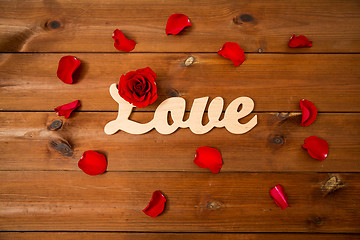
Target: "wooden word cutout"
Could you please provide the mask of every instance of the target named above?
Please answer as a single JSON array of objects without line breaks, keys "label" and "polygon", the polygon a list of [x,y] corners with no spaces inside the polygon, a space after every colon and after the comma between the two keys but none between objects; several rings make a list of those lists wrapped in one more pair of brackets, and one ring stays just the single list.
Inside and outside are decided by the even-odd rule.
[{"label": "wooden word cutout", "polygon": [[[252,99],[248,97],[241,97],[237,98],[230,103],[225,112],[223,120],[219,121],[223,108],[224,102],[221,97],[217,97],[211,101],[208,110],[208,115],[209,121],[206,125],[202,125],[202,121],[204,113],[209,97],[204,97],[195,99],[192,106],[189,117],[186,121],[183,121],[186,103],[184,99],[180,97],[174,97],[164,100],[157,108],[151,121],[144,124],[129,120],[130,115],[134,106],[120,97],[115,83],[110,86],[110,93],[112,97],[119,105],[118,115],[116,119],[106,124],[104,130],[107,135],[113,134],[120,130],[133,134],[142,134],[148,132],[154,128],[161,134],[170,134],[174,132],[179,128],[189,128],[194,134],[205,134],[215,127],[219,128],[224,127],[230,132],[236,134],[242,134],[247,132],[254,128],[257,123],[257,114],[249,122],[242,124],[238,120],[250,114],[254,107],[254,103]],[[168,121],[168,115],[169,111],[174,122],[170,125]],[[239,112],[238,109],[242,104],[242,108]]]}]

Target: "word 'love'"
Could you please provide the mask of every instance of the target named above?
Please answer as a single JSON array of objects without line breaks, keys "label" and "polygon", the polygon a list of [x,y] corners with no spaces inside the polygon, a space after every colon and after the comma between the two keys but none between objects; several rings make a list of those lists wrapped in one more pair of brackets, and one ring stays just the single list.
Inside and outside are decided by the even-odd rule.
[{"label": "word 'love'", "polygon": [[[189,117],[186,121],[183,121],[185,112],[186,102],[182,97],[174,97],[164,100],[157,108],[151,121],[144,124],[133,121],[129,119],[131,113],[134,106],[120,97],[115,83],[110,86],[110,93],[112,97],[119,105],[118,115],[116,119],[106,124],[104,129],[105,133],[109,135],[121,130],[131,134],[142,134],[148,132],[154,128],[161,134],[170,134],[174,132],[179,128],[189,128],[194,134],[205,134],[215,127],[219,128],[224,127],[230,132],[236,134],[242,134],[251,130],[257,123],[257,114],[249,122],[242,124],[238,120],[250,114],[254,108],[254,103],[252,99],[248,97],[241,97],[237,98],[230,103],[225,112],[223,120],[219,120],[224,106],[224,100],[220,97],[214,98],[210,103],[208,110],[208,123],[205,125],[202,124],[203,117],[209,97],[196,98],[193,103]],[[170,113],[173,123],[170,125],[168,121],[168,113]],[[241,111],[237,110],[242,105]]]}]

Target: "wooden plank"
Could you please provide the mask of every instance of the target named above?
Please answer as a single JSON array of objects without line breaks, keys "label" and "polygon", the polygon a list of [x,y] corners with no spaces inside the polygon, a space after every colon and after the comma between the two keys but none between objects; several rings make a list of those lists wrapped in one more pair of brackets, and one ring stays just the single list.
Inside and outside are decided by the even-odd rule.
[{"label": "wooden plank", "polygon": [[[340,0],[320,0],[316,1],[306,0],[302,1],[292,0],[279,2],[275,0],[265,1],[243,1],[231,0],[218,2],[217,0],[184,2],[179,0],[166,3],[160,0],[124,1],[107,1],[95,0],[90,3],[86,0],[71,2],[65,0],[51,1],[23,1],[1,0],[0,7],[2,14],[0,21],[0,52],[114,52],[118,51],[113,47],[112,32],[117,28],[123,30],[126,35],[138,43],[133,51],[140,52],[216,52],[226,42],[230,41],[237,42],[248,52],[257,52],[261,49],[266,52],[360,52],[360,20],[358,16],[360,6],[357,0],[344,1]],[[189,16],[193,25],[179,36],[166,36],[165,27],[168,18],[172,13],[183,13]],[[291,34],[305,34],[314,42],[313,47],[309,49],[289,49],[287,45]]]},{"label": "wooden plank", "polygon": [[[76,113],[69,119],[58,118],[55,113],[10,113],[0,113],[0,170],[70,170],[81,171],[76,164],[85,150],[96,150],[106,154],[109,163],[108,171],[176,171],[209,172],[208,168],[203,170],[193,163],[196,148],[203,146],[216,147],[221,151],[224,163],[222,172],[237,171],[244,172],[299,171],[322,172],[359,172],[360,138],[359,129],[360,114],[344,114],[320,113],[314,123],[308,127],[299,126],[301,116],[297,114],[258,113],[258,125],[249,132],[243,135],[230,134],[226,129],[215,129],[204,135],[195,135],[188,129],[181,129],[170,135],[162,135],[153,130],[149,133],[142,135],[133,135],[123,132],[119,132],[113,135],[106,135],[103,130],[106,123],[116,117],[116,113]],[[301,147],[305,138],[312,135],[317,136],[327,140],[330,146],[329,157],[322,162],[311,158],[305,150]],[[146,122],[152,118],[153,113],[143,113],[137,112],[130,118],[136,121]],[[59,119],[63,121],[63,127],[55,132],[47,129],[54,121]]]},{"label": "wooden plank", "polygon": [[[0,175],[1,186],[0,203],[0,229],[4,231],[131,231],[190,232],[313,232],[336,233],[359,233],[360,210],[360,174],[340,174],[346,187],[325,196],[320,186],[330,177],[325,173],[313,173],[309,174],[291,173],[224,173],[220,174],[202,173],[140,173],[136,172],[110,173],[94,177],[80,172],[48,171],[40,172],[2,171]],[[156,218],[151,218],[142,212],[150,200],[153,190],[161,189],[167,198],[165,213]],[[269,189],[277,184],[283,184],[289,198],[290,208],[283,210],[277,207],[269,195]]]},{"label": "wooden plank", "polygon": [[153,111],[165,99],[171,96],[180,96],[186,99],[188,111],[194,98],[209,96],[210,100],[219,96],[224,98],[226,107],[232,100],[240,96],[249,96],[255,101],[255,111],[300,111],[299,100],[303,98],[313,101],[321,112],[360,112],[360,67],[360,55],[354,54],[350,55],[338,54],[334,55],[322,54],[317,55],[289,54],[247,54],[247,59],[244,64],[239,67],[234,67],[230,61],[215,54],[191,54],[197,60],[191,67],[185,67],[184,61],[190,54],[75,54],[83,63],[78,78],[78,82],[72,85],[65,84],[57,78],[56,73],[59,60],[64,54],[2,54],[2,62],[0,72],[0,109],[7,111],[51,111],[57,106],[79,99],[82,105],[80,111],[117,111],[118,107],[116,102],[110,97],[109,90],[110,85],[119,81],[121,75],[133,70],[150,66],[156,73],[159,96],[157,101],[150,106],[140,109],[144,111]]},{"label": "wooden plank", "polygon": [[343,240],[352,240],[359,239],[359,235],[351,234],[293,234],[285,233],[281,234],[275,233],[241,233],[243,234],[235,233],[133,233],[95,232],[41,232],[0,232],[0,239],[7,240],[39,240],[43,239],[50,240],[72,240],[76,239],[99,240],[130,240],[134,239],[141,240],[181,240],[185,239],[198,240],[226,240],[235,239],[258,240],[303,240],[304,238],[316,240],[330,239]]}]

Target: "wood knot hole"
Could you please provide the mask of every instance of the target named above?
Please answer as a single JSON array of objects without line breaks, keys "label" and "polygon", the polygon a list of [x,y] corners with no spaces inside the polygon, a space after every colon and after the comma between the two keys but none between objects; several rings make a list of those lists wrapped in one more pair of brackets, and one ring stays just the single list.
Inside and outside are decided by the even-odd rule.
[{"label": "wood knot hole", "polygon": [[179,97],[179,93],[176,89],[172,88],[171,89],[167,89],[166,92],[170,97]]},{"label": "wood knot hole", "polygon": [[48,126],[48,130],[56,131],[57,130],[61,128],[63,123],[62,122],[61,120],[55,120]]},{"label": "wood knot hole", "polygon": [[192,65],[194,63],[195,59],[193,56],[191,56],[187,58],[184,63],[185,66],[188,67]]},{"label": "wood knot hole", "polygon": [[207,203],[207,208],[210,210],[216,210],[222,207],[222,203],[220,202],[215,201],[211,201]]},{"label": "wood knot hole", "polygon": [[272,138],[272,142],[275,144],[279,145],[283,145],[285,142],[285,141],[284,137],[280,136],[275,136]]},{"label": "wood knot hole", "polygon": [[321,223],[323,222],[322,219],[320,217],[314,217],[313,219],[313,223],[317,225],[323,224]]},{"label": "wood knot hole", "polygon": [[249,22],[253,21],[253,17],[251,15],[247,14],[242,14],[240,17],[241,21],[245,22]]},{"label": "wood knot hole", "polygon": [[46,28],[51,29],[57,29],[61,27],[61,23],[59,21],[55,20],[52,20],[48,21],[45,25]]},{"label": "wood knot hole", "polygon": [[233,17],[233,22],[236,24],[242,24],[248,22],[250,22],[254,20],[253,16],[249,14],[243,14],[239,15],[234,18]]},{"label": "wood knot hole", "polygon": [[345,186],[342,181],[341,179],[334,175],[335,176],[332,176],[323,184],[321,188],[323,192],[330,193],[342,188]]},{"label": "wood knot hole", "polygon": [[62,155],[70,157],[73,156],[73,151],[71,146],[66,140],[60,139],[51,139],[49,143],[50,147],[61,153]]}]

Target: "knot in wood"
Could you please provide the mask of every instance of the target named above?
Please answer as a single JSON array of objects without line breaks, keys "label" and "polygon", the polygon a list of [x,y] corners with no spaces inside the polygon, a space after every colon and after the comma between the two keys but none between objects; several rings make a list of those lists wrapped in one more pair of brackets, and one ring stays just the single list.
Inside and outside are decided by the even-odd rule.
[{"label": "knot in wood", "polygon": [[285,142],[285,141],[284,137],[280,136],[275,136],[272,138],[272,142],[275,144],[279,145],[283,145]]},{"label": "knot in wood", "polygon": [[168,89],[167,88],[166,93],[171,97],[179,97],[179,93],[176,89],[172,88]]},{"label": "knot in wood", "polygon": [[48,130],[56,131],[57,130],[61,128],[63,123],[62,122],[61,120],[55,120],[48,126]]},{"label": "knot in wood", "polygon": [[331,176],[321,187],[324,192],[329,193],[333,192],[344,187],[345,186],[341,180],[341,179],[334,175],[335,176]]},{"label": "knot in wood", "polygon": [[60,28],[61,24],[59,21],[55,20],[50,20],[46,22],[45,27],[46,28],[52,30],[52,29],[56,29]]},{"label": "knot in wood", "polygon": [[63,155],[66,156],[70,157],[73,156],[73,151],[71,146],[66,140],[60,139],[53,139],[49,141],[49,143],[50,147],[54,149]]},{"label": "knot in wood", "polygon": [[189,56],[185,61],[184,64],[187,68],[188,67],[192,65],[194,63],[195,59],[193,56]]},{"label": "knot in wood", "polygon": [[242,14],[240,15],[239,15],[233,18],[233,22],[236,24],[242,24],[248,22],[250,22],[254,20],[253,16],[249,14]]},{"label": "knot in wood", "polygon": [[320,225],[322,222],[322,218],[318,217],[314,217],[313,219],[313,223],[317,225]]},{"label": "knot in wood", "polygon": [[211,201],[207,203],[207,208],[210,210],[216,210],[222,207],[222,203],[217,201]]}]

